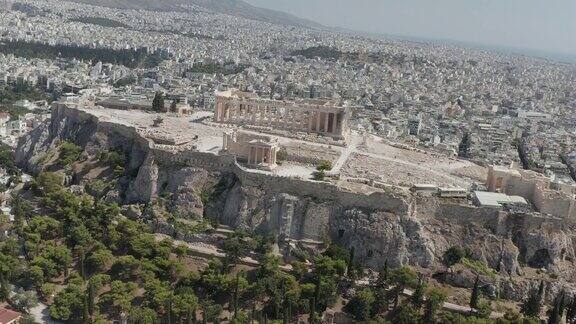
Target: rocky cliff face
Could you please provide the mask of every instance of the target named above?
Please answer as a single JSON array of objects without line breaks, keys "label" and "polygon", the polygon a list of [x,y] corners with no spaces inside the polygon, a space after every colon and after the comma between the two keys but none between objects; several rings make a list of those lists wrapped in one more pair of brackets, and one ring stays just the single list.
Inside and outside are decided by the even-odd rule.
[{"label": "rocky cliff face", "polygon": [[[20,140],[16,153],[17,164],[30,172],[37,173],[47,167],[50,156],[62,141],[72,141],[84,149],[82,160],[91,160],[102,150],[120,150],[126,153],[126,173],[118,183],[116,195],[111,195],[122,204],[150,203],[161,197],[167,202],[166,207],[176,215],[198,218],[203,217],[216,218],[222,223],[233,227],[277,234],[281,237],[301,240],[324,241],[328,239],[355,250],[357,259],[374,268],[381,267],[386,261],[390,266],[411,265],[436,271],[444,271],[441,261],[443,252],[453,246],[467,246],[475,260],[479,260],[505,277],[519,275],[523,265],[540,268],[545,267],[570,279],[576,276],[563,265],[574,260],[573,233],[561,225],[547,221],[483,211],[467,206],[442,203],[436,200],[417,200],[402,202],[410,208],[390,208],[386,211],[356,207],[337,199],[322,199],[282,191],[282,187],[272,191],[258,185],[248,185],[229,170],[217,171],[162,162],[151,148],[150,140],[145,139],[132,128],[100,120],[87,113],[63,107],[56,108],[51,119]],[[463,286],[470,284],[466,270],[439,277],[453,284]],[[497,284],[506,294],[520,298],[527,290],[504,280]],[[84,180],[76,174],[71,177],[80,183]],[[394,206],[401,206],[397,199]]]}]

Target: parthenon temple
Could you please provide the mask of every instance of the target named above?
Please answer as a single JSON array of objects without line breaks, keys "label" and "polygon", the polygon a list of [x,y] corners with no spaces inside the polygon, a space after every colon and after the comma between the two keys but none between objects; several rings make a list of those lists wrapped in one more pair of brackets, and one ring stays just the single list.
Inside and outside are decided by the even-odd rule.
[{"label": "parthenon temple", "polygon": [[349,107],[341,105],[329,100],[319,99],[302,99],[294,101],[284,101],[259,98],[256,94],[232,90],[216,93],[216,109],[214,117],[214,122],[231,124],[264,126],[282,130],[311,133],[315,133],[336,139],[344,139],[348,131]]}]

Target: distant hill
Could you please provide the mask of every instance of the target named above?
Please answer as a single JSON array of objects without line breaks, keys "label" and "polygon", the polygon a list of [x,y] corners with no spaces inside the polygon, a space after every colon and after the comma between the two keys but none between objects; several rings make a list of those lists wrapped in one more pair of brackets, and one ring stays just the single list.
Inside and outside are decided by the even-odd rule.
[{"label": "distant hill", "polygon": [[249,19],[290,26],[317,28],[322,28],[320,24],[282,12],[253,6],[241,0],[70,0],[70,1],[99,6],[124,9],[141,9],[159,11],[183,11],[182,5],[196,5],[210,10],[216,12],[237,16]]}]

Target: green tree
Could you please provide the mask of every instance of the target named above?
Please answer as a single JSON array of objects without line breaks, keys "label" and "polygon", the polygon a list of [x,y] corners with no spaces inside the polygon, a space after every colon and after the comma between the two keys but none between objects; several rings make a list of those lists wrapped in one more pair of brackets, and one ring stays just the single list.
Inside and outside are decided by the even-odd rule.
[{"label": "green tree", "polygon": [[152,110],[155,112],[159,113],[166,112],[164,96],[161,92],[156,92],[152,103]]},{"label": "green tree", "polygon": [[398,307],[399,298],[404,289],[415,286],[417,277],[414,271],[408,267],[403,267],[393,271],[391,275],[392,280],[395,285],[393,292],[394,296],[394,308]]},{"label": "green tree", "polygon": [[152,279],[147,282],[144,287],[146,291],[144,297],[145,297],[146,305],[147,306],[160,312],[164,310],[168,300],[172,298],[173,294],[173,290],[171,288],[168,283],[161,281],[157,279]]},{"label": "green tree", "polygon": [[0,272],[0,301],[6,301],[9,299],[10,295],[10,287],[7,279],[5,274],[2,272]]},{"label": "green tree", "polygon": [[565,294],[564,290],[561,290],[555,298],[552,306],[553,307],[548,310],[548,319],[547,323],[550,324],[560,324],[562,320],[564,312],[565,306]]},{"label": "green tree", "polygon": [[573,296],[569,304],[568,306],[567,304],[567,310],[566,314],[567,322],[570,323],[574,322],[576,319],[576,296]]},{"label": "green tree", "polygon": [[111,305],[117,309],[118,313],[127,313],[131,307],[135,292],[138,286],[136,283],[130,282],[123,282],[118,280],[111,282],[110,287],[110,291],[102,295],[100,298],[101,303],[107,303]]},{"label": "green tree", "polygon": [[465,132],[462,138],[458,148],[458,156],[462,158],[468,158],[470,157],[471,137],[469,132]]},{"label": "green tree", "polygon": [[50,315],[53,319],[60,321],[67,321],[82,318],[84,295],[79,285],[74,284],[69,284],[67,287],[56,295],[52,304],[49,309]]},{"label": "green tree", "polygon": [[332,168],[333,167],[331,162],[326,160],[322,160],[318,165],[316,169],[317,169],[317,171],[323,172],[330,171]]},{"label": "green tree", "polygon": [[87,267],[91,273],[98,273],[107,271],[112,265],[114,261],[114,256],[110,250],[102,246],[92,251],[86,259],[86,263]]},{"label": "green tree", "polygon": [[544,295],[544,283],[545,282],[541,281],[538,289],[531,289],[528,298],[524,302],[521,307],[521,312],[527,317],[538,318],[540,314],[543,295]]},{"label": "green tree", "polygon": [[446,300],[447,296],[445,292],[435,288],[433,288],[428,291],[427,296],[425,310],[423,318],[425,323],[434,323],[436,316],[436,314]]},{"label": "green tree", "polygon": [[128,323],[140,324],[157,323],[157,314],[155,310],[145,307],[132,307],[128,315]]},{"label": "green tree", "polygon": [[466,257],[466,253],[465,250],[459,247],[455,246],[453,246],[444,252],[443,257],[443,262],[446,267],[450,267],[458,263],[465,257]]},{"label": "green tree", "polygon": [[480,279],[478,274],[475,280],[469,304],[470,308],[475,309],[477,310],[480,297]]},{"label": "green tree", "polygon": [[374,293],[369,289],[363,289],[356,294],[347,304],[344,309],[347,312],[353,315],[357,320],[361,321],[365,321],[371,318],[373,309],[373,305],[376,300]]},{"label": "green tree", "polygon": [[177,318],[185,318],[183,317],[189,318],[192,311],[198,308],[199,304],[199,300],[192,290],[184,290],[177,293],[172,300],[172,311]]},{"label": "green tree", "polygon": [[426,292],[427,286],[427,284],[421,275],[418,280],[418,283],[411,297],[411,302],[415,309],[421,309],[424,303],[424,296]]},{"label": "green tree", "polygon": [[65,142],[60,146],[59,163],[63,166],[67,166],[79,160],[82,153],[82,149],[81,147],[70,142]]},{"label": "green tree", "polygon": [[11,298],[11,303],[21,311],[29,314],[30,310],[38,305],[38,299],[37,295],[35,291],[25,291],[20,288],[16,292]]},{"label": "green tree", "polygon": [[222,247],[222,248],[226,255],[224,261],[225,270],[230,266],[235,265],[239,262],[240,258],[247,252],[248,248],[246,243],[241,236],[233,234],[233,235],[226,239]]},{"label": "green tree", "polygon": [[[417,309],[416,309],[409,304],[400,305],[397,309],[395,309],[391,315],[392,323],[397,324],[419,324],[421,323],[420,315]],[[433,323],[431,322],[421,322],[423,323]]]}]

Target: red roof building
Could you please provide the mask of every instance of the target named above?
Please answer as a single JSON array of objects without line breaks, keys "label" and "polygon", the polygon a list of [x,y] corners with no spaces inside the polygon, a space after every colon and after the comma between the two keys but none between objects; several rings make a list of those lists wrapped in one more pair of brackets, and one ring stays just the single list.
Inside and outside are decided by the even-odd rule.
[{"label": "red roof building", "polygon": [[21,314],[15,311],[0,307],[0,324],[10,324],[17,323],[20,318],[21,318]]}]

